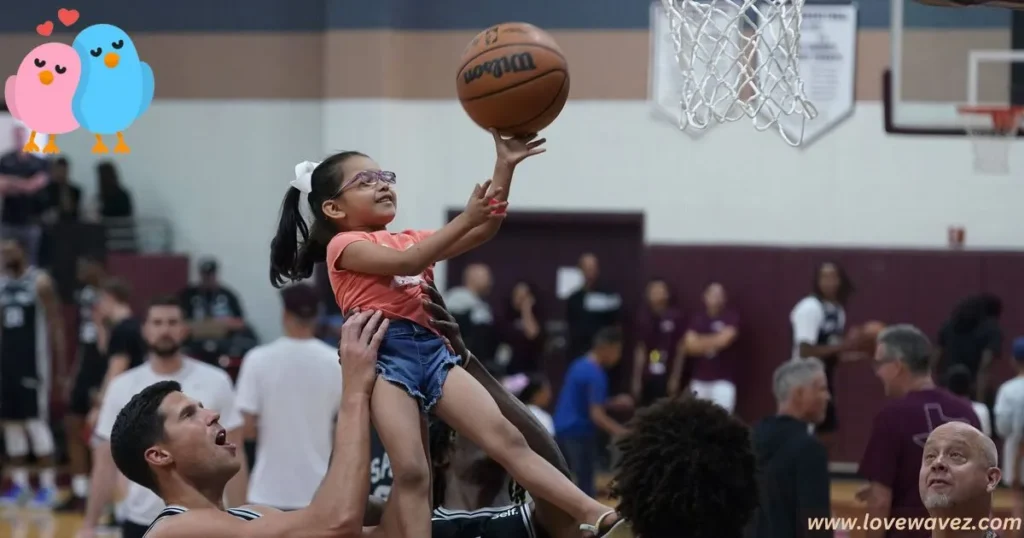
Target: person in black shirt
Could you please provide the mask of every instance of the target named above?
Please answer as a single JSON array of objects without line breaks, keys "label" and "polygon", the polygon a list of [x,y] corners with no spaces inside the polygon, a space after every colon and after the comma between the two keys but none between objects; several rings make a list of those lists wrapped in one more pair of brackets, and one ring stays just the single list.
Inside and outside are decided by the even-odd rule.
[{"label": "person in black shirt", "polygon": [[110,162],[100,162],[96,168],[98,181],[97,212],[106,230],[108,249],[124,252],[133,252],[137,250],[136,232],[133,219],[134,213],[131,194],[120,181],[116,167]]},{"label": "person in black shirt", "polygon": [[999,323],[1002,310],[1002,301],[992,294],[980,294],[966,298],[956,305],[949,319],[943,324],[938,337],[939,356],[937,368],[940,379],[945,379],[949,366],[959,364],[965,366],[970,373],[972,387],[975,401],[988,402],[989,390],[989,372],[992,362],[999,356],[1003,338]]},{"label": "person in black shirt", "polygon": [[0,420],[3,426],[4,442],[11,467],[12,487],[0,497],[0,504],[8,506],[24,502],[32,493],[29,483],[26,457],[31,453],[35,456],[39,470],[40,489],[30,501],[39,508],[49,508],[55,503],[57,493],[55,479],[54,440],[48,421],[50,387],[54,380],[62,383],[67,380],[65,365],[66,353],[62,306],[53,280],[46,272],[29,265],[25,246],[16,240],[4,239],[0,245],[0,257],[3,261],[4,270],[0,283]]},{"label": "person in black shirt", "polygon": [[69,396],[68,411],[64,419],[69,466],[72,476],[72,495],[68,497],[65,503],[57,507],[59,511],[84,511],[84,501],[88,492],[89,450],[84,437],[86,419],[94,404],[94,397],[101,387],[106,370],[106,360],[99,348],[99,334],[95,307],[99,297],[101,284],[105,276],[105,269],[98,259],[84,256],[77,261],[77,277],[82,286],[74,295],[78,308],[78,341],[72,388]]},{"label": "person in black shirt", "polygon": [[748,538],[832,538],[832,530],[808,530],[808,518],[828,518],[831,513],[829,473],[826,448],[808,430],[808,424],[819,424],[825,419],[827,406],[830,396],[823,364],[817,357],[801,361],[788,361],[776,369],[773,378],[773,391],[778,404],[778,413],[757,423],[753,430],[753,439],[760,475],[760,506],[747,533]]},{"label": "person in black shirt", "polygon": [[567,298],[566,321],[568,325],[569,338],[567,356],[571,360],[586,354],[590,349],[594,337],[600,329],[619,324],[621,315],[622,299],[620,294],[606,288],[600,281],[599,262],[593,253],[585,253],[580,257],[579,267],[584,277],[584,285]]},{"label": "person in black shirt", "polygon": [[79,186],[69,180],[69,164],[67,158],[61,157],[54,160],[50,167],[50,183],[44,188],[46,209],[42,219],[48,223],[65,222],[77,222],[80,216],[81,190]]},{"label": "person in black shirt", "polygon": [[226,354],[233,338],[241,336],[248,332],[241,303],[236,294],[219,281],[217,262],[211,258],[200,260],[199,267],[200,282],[183,290],[179,296],[185,316],[190,324],[190,341],[187,347],[193,357],[214,364],[220,356]]},{"label": "person in black shirt", "polygon": [[88,421],[90,430],[94,425],[106,388],[116,376],[129,369],[142,364],[148,351],[148,345],[143,337],[140,321],[134,317],[130,303],[131,299],[131,291],[129,285],[121,279],[112,278],[103,283],[97,304],[97,314],[103,321],[100,331],[100,349],[106,358],[106,367],[101,386],[94,399],[94,406]]},{"label": "person in black shirt", "polygon": [[38,264],[39,245],[41,236],[39,221],[42,206],[40,192],[48,183],[48,165],[46,161],[32,154],[24,153],[21,149],[26,139],[24,129],[20,126],[14,128],[15,147],[10,151],[0,156],[0,192],[3,196],[2,209],[0,216],[0,237],[15,239],[24,244],[27,251],[29,265]]}]

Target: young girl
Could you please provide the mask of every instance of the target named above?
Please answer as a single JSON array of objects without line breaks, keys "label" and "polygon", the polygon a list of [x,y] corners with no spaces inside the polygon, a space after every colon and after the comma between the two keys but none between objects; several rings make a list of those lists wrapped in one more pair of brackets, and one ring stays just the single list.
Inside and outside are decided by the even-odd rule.
[{"label": "young girl", "polygon": [[551,436],[555,435],[553,419],[546,409],[551,403],[552,394],[550,385],[545,377],[540,374],[525,374],[521,373],[505,378],[502,383],[504,388],[517,397],[531,412],[537,420]]},{"label": "young girl", "polygon": [[[398,535],[404,538],[430,536],[430,483],[425,413],[432,412],[502,465],[523,487],[587,524],[580,527],[595,533],[611,526],[617,517],[602,504],[582,493],[572,482],[530,449],[519,431],[503,417],[489,393],[459,366],[460,359],[449,351],[442,337],[431,327],[420,283],[433,281],[433,263],[461,254],[494,237],[505,214],[507,194],[515,166],[524,159],[544,152],[535,136],[505,139],[493,132],[497,153],[493,181],[475,187],[464,212],[436,232],[408,230],[392,234],[385,228],[396,216],[395,173],[381,170],[378,164],[362,153],[352,151],[335,154],[321,163],[304,163],[296,166],[296,178],[283,203],[278,231],[271,245],[271,282],[276,286],[310,277],[315,262],[326,261],[337,302],[345,314],[356,309],[380,311],[389,321],[386,337],[379,350],[378,379],[371,398],[372,419],[391,461],[394,479],[388,506],[395,505]],[[306,194],[313,221],[308,226],[300,212],[301,194]],[[384,520],[393,521],[388,508]]]}]

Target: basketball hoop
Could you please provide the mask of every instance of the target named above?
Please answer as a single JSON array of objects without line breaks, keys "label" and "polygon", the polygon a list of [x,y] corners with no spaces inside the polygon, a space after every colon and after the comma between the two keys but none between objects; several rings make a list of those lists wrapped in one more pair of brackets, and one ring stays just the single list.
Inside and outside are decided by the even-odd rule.
[{"label": "basketball hoop", "polygon": [[713,120],[722,124],[748,117],[760,132],[776,126],[786,143],[797,147],[803,140],[802,128],[795,137],[787,134],[778,121],[783,116],[801,116],[802,123],[817,117],[817,111],[806,97],[799,69],[800,29],[804,0],[661,0],[668,15],[676,53],[683,80],[680,103],[682,112],[679,128],[706,129]]},{"label": "basketball hoop", "polygon": [[965,117],[981,115],[991,117],[991,126],[980,126],[977,122],[964,121],[964,127],[972,141],[974,152],[974,168],[978,173],[997,175],[1009,175],[1009,150],[1012,142],[1019,132],[1024,106],[987,106],[965,105],[958,107],[959,114]]}]

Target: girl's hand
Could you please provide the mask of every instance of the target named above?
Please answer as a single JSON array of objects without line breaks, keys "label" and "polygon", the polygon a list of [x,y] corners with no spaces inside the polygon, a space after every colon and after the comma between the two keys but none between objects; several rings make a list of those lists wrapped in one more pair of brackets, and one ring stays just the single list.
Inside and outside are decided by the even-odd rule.
[{"label": "girl's hand", "polygon": [[491,129],[490,131],[494,139],[498,161],[502,164],[514,167],[528,157],[543,153],[547,150],[541,147],[547,140],[543,138],[536,140],[537,134],[526,135],[509,138],[503,138],[496,129]]},{"label": "girl's hand", "polygon": [[491,183],[490,179],[481,185],[477,183],[463,213],[473,227],[478,226],[490,221],[503,219],[506,215],[505,213],[508,203],[507,201],[497,201],[492,198],[497,197],[502,191],[502,187],[497,187],[490,193],[488,193]]}]

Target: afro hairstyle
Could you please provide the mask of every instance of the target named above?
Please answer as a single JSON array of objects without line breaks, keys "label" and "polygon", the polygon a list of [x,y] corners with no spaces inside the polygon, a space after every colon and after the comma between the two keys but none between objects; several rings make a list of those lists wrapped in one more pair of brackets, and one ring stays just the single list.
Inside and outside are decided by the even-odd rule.
[{"label": "afro hairstyle", "polygon": [[748,427],[721,407],[711,402],[687,396],[663,399],[637,413],[630,423],[630,432],[616,443],[622,456],[611,486],[612,495],[619,500],[617,511],[629,521],[636,535],[642,538],[740,538],[758,505],[758,489],[756,475],[756,459]]}]

